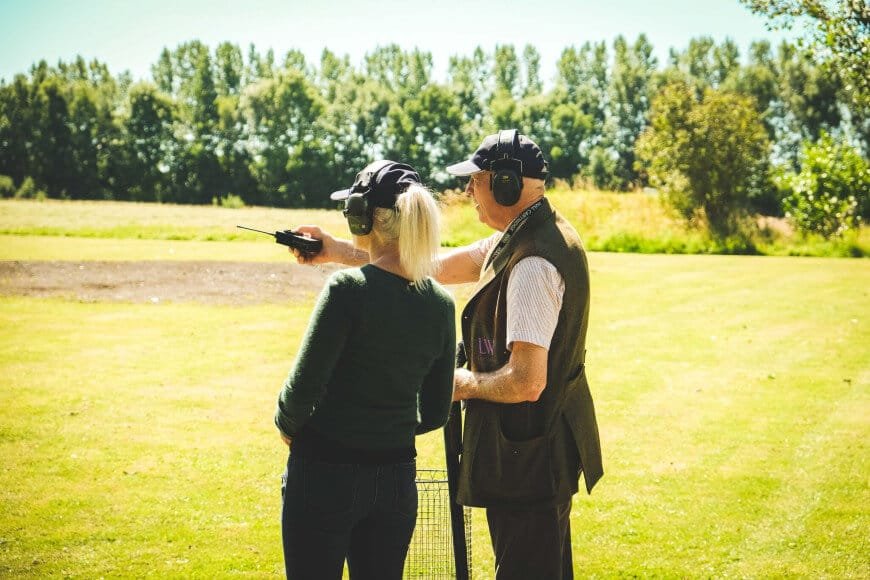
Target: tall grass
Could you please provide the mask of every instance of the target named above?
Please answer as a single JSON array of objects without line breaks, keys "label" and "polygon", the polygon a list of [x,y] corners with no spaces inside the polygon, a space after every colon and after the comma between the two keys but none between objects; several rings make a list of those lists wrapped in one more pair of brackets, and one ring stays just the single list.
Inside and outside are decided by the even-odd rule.
[{"label": "tall grass", "polygon": [[[680,254],[745,254],[854,257],[870,256],[870,228],[866,227],[831,240],[795,233],[784,220],[767,219],[747,222],[740,234],[724,240],[712,237],[703,225],[689,224],[674,215],[655,194],[598,192],[557,188],[548,193],[553,204],[578,229],[588,249],[595,251]],[[270,231],[295,227],[302,224],[315,224],[338,236],[348,237],[347,226],[339,210],[304,210],[250,207],[237,208],[116,202],[0,200],[0,235],[195,241],[255,241],[260,235],[235,228],[240,224]],[[476,212],[464,195],[447,194],[442,197],[445,216],[442,228],[442,245],[450,247],[462,246],[493,232],[478,221]]]},{"label": "tall grass", "polygon": [[804,236],[794,232],[785,220],[767,219],[747,222],[742,232],[728,239],[717,239],[701,224],[688,224],[665,205],[658,194],[640,193],[619,194],[600,192],[557,189],[548,194],[554,205],[578,228],[588,249],[596,251],[679,254],[743,254],[847,257],[870,256],[870,228],[864,227],[841,238],[826,240],[818,236]]}]

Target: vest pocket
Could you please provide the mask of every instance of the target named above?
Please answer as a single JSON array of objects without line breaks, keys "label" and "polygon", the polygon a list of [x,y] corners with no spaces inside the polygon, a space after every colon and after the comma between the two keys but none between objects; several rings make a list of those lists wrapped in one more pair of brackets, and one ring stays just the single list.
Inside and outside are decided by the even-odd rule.
[{"label": "vest pocket", "polygon": [[483,499],[490,501],[534,502],[552,498],[555,492],[555,483],[552,469],[550,445],[547,436],[542,436],[520,441],[509,440],[503,435],[496,412],[488,420],[482,423],[480,436],[471,470],[471,487]]}]

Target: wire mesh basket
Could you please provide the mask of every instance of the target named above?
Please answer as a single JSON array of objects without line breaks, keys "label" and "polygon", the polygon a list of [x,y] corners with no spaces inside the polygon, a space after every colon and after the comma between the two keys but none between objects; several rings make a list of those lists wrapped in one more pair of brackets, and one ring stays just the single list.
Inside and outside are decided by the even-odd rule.
[{"label": "wire mesh basket", "polygon": [[[453,551],[449,493],[446,470],[432,469],[417,469],[418,511],[416,526],[405,564],[404,579],[456,579],[455,561]],[[464,508],[464,521],[468,567],[471,571],[471,513],[469,508]]]}]

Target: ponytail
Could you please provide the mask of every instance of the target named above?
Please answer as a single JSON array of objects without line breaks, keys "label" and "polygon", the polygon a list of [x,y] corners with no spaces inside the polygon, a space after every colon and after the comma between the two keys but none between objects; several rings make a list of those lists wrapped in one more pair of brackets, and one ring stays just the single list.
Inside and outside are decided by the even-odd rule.
[{"label": "ponytail", "polygon": [[428,277],[436,274],[438,263],[438,252],[440,245],[440,215],[438,207],[431,193],[421,185],[411,185],[404,193],[397,198],[395,209],[377,208],[375,212],[375,232],[380,235],[387,241],[398,240],[400,265],[414,285],[418,286]]}]

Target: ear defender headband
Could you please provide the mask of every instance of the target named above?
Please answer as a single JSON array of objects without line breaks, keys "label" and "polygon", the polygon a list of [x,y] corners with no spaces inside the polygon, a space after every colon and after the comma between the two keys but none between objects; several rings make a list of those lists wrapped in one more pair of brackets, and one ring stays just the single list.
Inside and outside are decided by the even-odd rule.
[{"label": "ear defender headband", "polygon": [[379,172],[393,163],[389,161],[384,161],[379,164],[367,167],[365,172],[358,174],[351,193],[346,199],[343,214],[347,221],[352,235],[363,236],[370,234],[373,226],[373,220],[374,204],[370,203],[368,195],[371,190],[371,186]]},{"label": "ear defender headband", "polygon": [[490,166],[491,176],[490,185],[496,202],[503,206],[514,206],[519,200],[522,189],[522,177],[523,165],[521,160],[515,158],[516,153],[519,149],[519,135],[516,129],[499,131],[496,152],[497,158],[491,161]]}]

